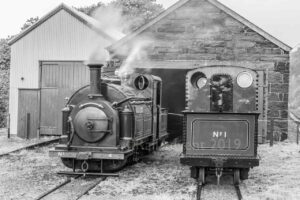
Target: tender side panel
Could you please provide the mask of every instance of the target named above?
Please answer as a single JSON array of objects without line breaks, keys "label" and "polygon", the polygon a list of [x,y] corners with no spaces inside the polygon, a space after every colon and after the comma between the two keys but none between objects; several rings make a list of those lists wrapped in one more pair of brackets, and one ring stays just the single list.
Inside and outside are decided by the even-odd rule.
[{"label": "tender side panel", "polygon": [[207,156],[211,155],[218,156],[247,156],[256,157],[256,152],[255,137],[257,137],[256,130],[256,122],[257,115],[253,114],[239,114],[205,113],[188,113],[186,116],[186,131],[187,129],[186,143],[185,147],[187,156]]}]

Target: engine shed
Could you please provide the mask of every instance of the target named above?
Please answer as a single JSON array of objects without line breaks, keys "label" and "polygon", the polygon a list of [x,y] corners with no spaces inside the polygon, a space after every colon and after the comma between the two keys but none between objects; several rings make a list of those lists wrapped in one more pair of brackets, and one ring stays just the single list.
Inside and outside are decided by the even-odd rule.
[{"label": "engine shed", "polygon": [[16,134],[20,137],[25,138],[34,138],[40,135],[61,135],[61,110],[64,106],[66,102],[66,97],[70,97],[75,91],[89,83],[89,71],[83,62],[87,60],[91,54],[99,48],[99,44],[103,45],[102,48],[110,44],[115,40],[97,27],[98,21],[64,4],[61,4],[44,16],[34,24],[13,38],[9,43],[11,47],[10,92],[9,102],[10,124],[11,134]]},{"label": "engine shed", "polygon": [[[161,77],[163,81],[163,106],[169,109],[169,130],[175,134],[181,134],[181,113],[187,106],[185,77],[189,71],[209,66],[224,67],[241,67],[254,70],[258,72],[257,110],[260,114],[258,130],[259,134],[258,140],[261,144],[266,141],[271,130],[270,120],[274,120],[274,131],[282,140],[287,138],[288,128],[288,102],[290,59],[289,55],[290,47],[216,0],[180,0],[148,23],[108,47],[112,59],[122,63],[130,61],[130,65],[134,70],[148,72]],[[126,59],[134,54],[137,48],[142,52],[138,59]]]}]

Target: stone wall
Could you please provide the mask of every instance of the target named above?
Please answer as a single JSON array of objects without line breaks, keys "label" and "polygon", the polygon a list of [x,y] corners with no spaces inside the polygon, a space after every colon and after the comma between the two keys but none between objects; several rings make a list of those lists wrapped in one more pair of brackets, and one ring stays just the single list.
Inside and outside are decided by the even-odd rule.
[{"label": "stone wall", "polygon": [[[223,11],[204,0],[192,0],[187,3],[150,27],[140,34],[140,37],[149,39],[153,42],[147,48],[147,58],[155,68],[155,63],[162,61],[173,61],[171,65],[161,67],[166,69],[171,68],[181,68],[183,64],[176,66],[176,61],[184,62],[193,60],[196,63],[202,61],[208,62],[213,61],[217,64],[221,65],[225,62],[234,65],[239,62],[245,62],[252,63],[255,69],[264,70],[268,71],[268,95],[267,102],[268,120],[275,119],[275,132],[285,138],[287,133],[289,70],[289,52],[285,51],[256,32],[235,19]],[[183,68],[194,68],[187,63]],[[129,41],[124,47],[128,48],[132,42]],[[269,121],[268,132],[271,131]]]},{"label": "stone wall", "polygon": [[[289,62],[275,62],[274,70],[269,72],[269,77],[268,81],[269,81],[268,111],[268,115],[269,127],[270,125],[270,120],[274,120],[274,134],[276,138],[286,139],[288,131],[288,105],[289,93],[288,95],[289,89],[289,66],[290,68]],[[269,134],[270,132],[270,126],[269,128]]]}]

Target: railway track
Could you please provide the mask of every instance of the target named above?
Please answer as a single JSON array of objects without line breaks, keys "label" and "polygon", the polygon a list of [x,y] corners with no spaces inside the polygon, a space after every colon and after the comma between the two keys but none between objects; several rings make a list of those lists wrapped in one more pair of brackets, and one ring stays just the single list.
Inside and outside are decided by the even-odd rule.
[{"label": "railway track", "polygon": [[91,178],[85,177],[83,175],[79,175],[73,178],[69,178],[63,182],[45,192],[35,199],[36,200],[51,200],[55,199],[64,200],[77,200],[79,199],[86,194],[100,183],[106,179],[106,177],[95,178]]},{"label": "railway track", "polygon": [[55,143],[59,141],[59,138],[55,138],[53,139],[52,139],[44,141],[39,142],[32,144],[27,145],[23,147],[18,148],[10,151],[6,152],[0,154],[0,158],[6,156],[10,155],[12,153],[16,153],[26,149],[33,149],[37,147],[40,147],[45,146],[50,144]]},{"label": "railway track", "polygon": [[[202,183],[198,181],[197,184],[197,191],[196,198],[197,200],[201,200],[201,196],[203,193],[204,188],[205,184],[202,184]],[[233,185],[237,196],[238,200],[242,200],[243,198],[240,190],[239,185]]]}]

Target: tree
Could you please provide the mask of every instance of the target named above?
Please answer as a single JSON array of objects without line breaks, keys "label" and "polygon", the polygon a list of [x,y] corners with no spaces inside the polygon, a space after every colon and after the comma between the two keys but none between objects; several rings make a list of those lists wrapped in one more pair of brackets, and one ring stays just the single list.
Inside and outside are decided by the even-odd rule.
[{"label": "tree", "polygon": [[6,39],[0,39],[0,126],[1,128],[5,127],[6,123],[6,119],[8,111],[9,88],[9,77],[10,57],[10,48],[8,44],[9,38]]},{"label": "tree", "polygon": [[132,32],[133,31],[142,25],[146,23],[152,19],[164,10],[162,5],[156,3],[156,0],[115,0],[105,5],[100,2],[96,4],[89,6],[78,8],[76,9],[87,14],[91,16],[96,9],[101,7],[105,8],[106,7],[113,7],[118,8],[123,11],[122,12],[122,17],[124,17],[127,24],[128,25],[124,31],[124,33]]},{"label": "tree", "polygon": [[25,24],[21,27],[21,29],[22,31],[26,29],[32,25],[39,20],[39,19],[38,15],[37,17],[32,17],[26,20]]},{"label": "tree", "polygon": [[101,2],[96,3],[98,4],[93,4],[89,6],[79,7],[81,8],[75,8],[78,10],[90,16],[92,16],[93,13],[96,9],[101,7],[105,5]]},{"label": "tree", "polygon": [[129,23],[130,24],[128,28],[129,29],[124,31],[129,32],[133,31],[149,21],[155,17],[164,10],[162,5],[156,3],[156,0],[115,0],[108,4],[122,9],[123,13],[123,15]]}]

